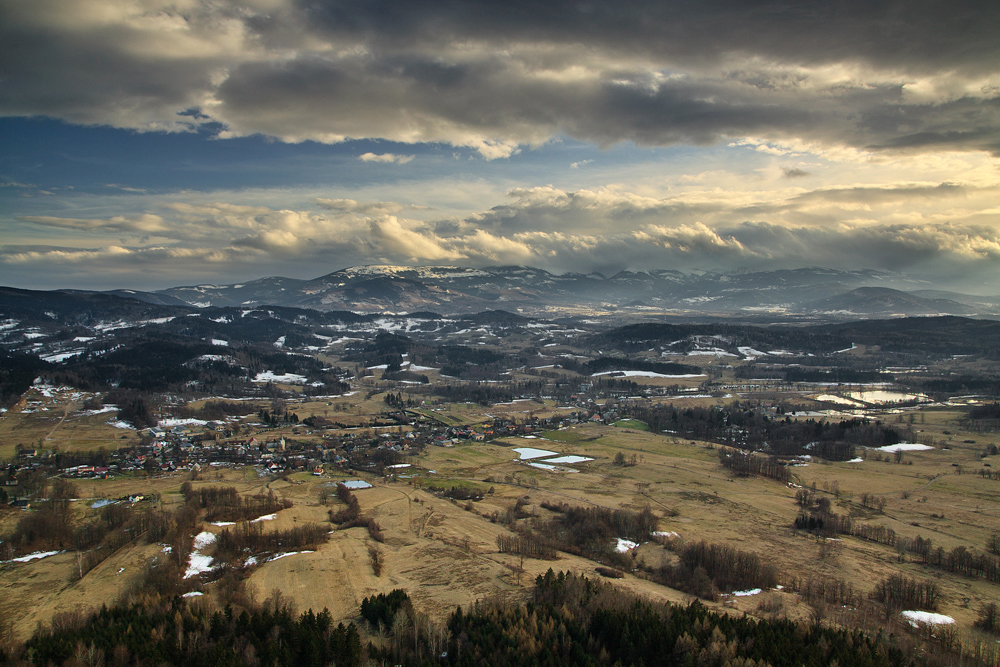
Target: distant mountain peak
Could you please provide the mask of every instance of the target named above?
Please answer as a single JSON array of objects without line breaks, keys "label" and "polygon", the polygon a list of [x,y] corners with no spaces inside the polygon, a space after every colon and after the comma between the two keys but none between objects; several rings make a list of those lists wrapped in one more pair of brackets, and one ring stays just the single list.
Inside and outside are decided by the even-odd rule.
[{"label": "distant mountain peak", "polygon": [[859,314],[898,315],[968,315],[976,313],[976,308],[948,299],[922,297],[900,290],[879,286],[863,286],[841,294],[807,305],[807,308],[816,312],[839,312]]}]

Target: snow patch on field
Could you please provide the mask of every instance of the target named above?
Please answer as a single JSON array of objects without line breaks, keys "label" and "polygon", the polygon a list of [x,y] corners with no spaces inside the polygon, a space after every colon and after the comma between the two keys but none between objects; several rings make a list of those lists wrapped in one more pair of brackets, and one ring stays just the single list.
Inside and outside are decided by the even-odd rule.
[{"label": "snow patch on field", "polygon": [[194,418],[168,418],[166,419],[159,420],[158,425],[159,427],[166,428],[185,425],[198,425],[203,426],[207,424],[207,421]]},{"label": "snow patch on field", "polygon": [[53,363],[57,363],[82,354],[85,350],[78,350],[76,351],[57,353],[46,355],[42,355],[41,358],[46,361]]},{"label": "snow patch on field", "polygon": [[293,373],[277,374],[271,371],[264,371],[257,374],[252,382],[261,383],[273,382],[291,384],[304,384],[306,381],[306,377],[302,375]]},{"label": "snow patch on field", "polygon": [[900,451],[925,451],[934,449],[934,447],[927,445],[915,443],[898,443],[893,445],[888,445],[876,448],[877,450],[892,453]]},{"label": "snow patch on field", "polygon": [[346,480],[348,481],[338,482],[350,490],[354,490],[372,488],[371,484],[365,481],[361,480]]},{"label": "snow patch on field", "polygon": [[901,615],[909,622],[912,627],[918,627],[922,624],[927,625],[937,625],[954,624],[956,620],[951,617],[941,614],[922,611],[916,611],[911,610],[901,612]]},{"label": "snow patch on field", "polygon": [[183,578],[186,579],[208,572],[212,571],[213,558],[193,551],[189,558],[189,563]]},{"label": "snow patch on field", "polygon": [[759,594],[762,592],[762,589],[758,588],[751,589],[742,591],[735,591],[731,594],[734,596],[741,597],[751,596]]},{"label": "snow patch on field", "polygon": [[609,371],[592,374],[593,377],[615,374],[613,375],[623,374],[624,377],[666,378],[671,379],[692,378],[705,377],[705,374],[678,374],[674,375],[668,374],[663,374],[649,371],[633,370],[627,370],[623,371]]},{"label": "snow patch on field", "polygon": [[615,551],[619,553],[626,553],[631,550],[639,546],[640,545],[636,542],[622,538],[616,538]]},{"label": "snow patch on field", "polygon": [[96,330],[102,332],[108,332],[120,329],[140,327],[151,324],[164,324],[175,319],[175,317],[165,317],[141,321],[129,322],[123,320],[101,323],[93,327]]},{"label": "snow patch on field", "polygon": [[285,557],[299,554],[314,553],[314,551],[310,550],[304,550],[306,551],[286,552],[276,554],[268,560],[272,561],[280,559]]},{"label": "snow patch on field", "polygon": [[116,406],[112,405],[108,405],[103,407],[99,409],[82,411],[80,413],[81,416],[92,416],[105,413],[112,412],[116,412],[120,409]]},{"label": "snow patch on field", "polygon": [[193,577],[212,570],[213,558],[200,553],[200,550],[204,549],[216,542],[216,536],[212,533],[204,531],[196,536],[194,540],[194,551],[190,554],[189,563],[184,575],[185,579]]},{"label": "snow patch on field", "polygon": [[12,559],[8,561],[0,561],[6,563],[12,562],[23,563],[44,558],[61,553],[61,551],[49,551],[45,552],[36,552],[23,556]]},{"label": "snow patch on field", "polygon": [[216,535],[207,531],[203,531],[196,536],[194,540],[194,547],[197,551],[208,547],[216,542]]},{"label": "snow patch on field", "polygon": [[264,515],[252,520],[251,523],[255,523],[258,522],[275,520],[277,516],[276,512],[271,514]]}]

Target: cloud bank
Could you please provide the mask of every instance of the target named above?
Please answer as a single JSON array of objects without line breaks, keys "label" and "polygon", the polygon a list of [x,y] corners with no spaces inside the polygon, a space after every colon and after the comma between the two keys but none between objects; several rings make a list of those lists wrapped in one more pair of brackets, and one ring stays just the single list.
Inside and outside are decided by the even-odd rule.
[{"label": "cloud bank", "polygon": [[[156,213],[102,220],[38,217],[23,217],[24,225],[85,231],[96,240],[92,248],[4,246],[0,250],[0,260],[12,273],[59,263],[66,276],[96,273],[117,278],[140,271],[162,288],[164,277],[181,271],[204,280],[225,280],[227,276],[283,273],[309,278],[352,264],[530,265],[554,271],[599,271],[609,275],[626,268],[725,269],[738,266],[761,270],[815,266],[862,269],[874,267],[946,278],[971,273],[986,281],[1000,278],[1000,209],[985,204],[1000,195],[1000,188],[951,183],[903,183],[882,187],[866,186],[771,192],[699,191],[661,198],[605,189],[568,191],[550,187],[512,189],[506,203],[459,219],[416,219],[411,214],[424,210],[395,202],[362,202],[350,199],[316,199],[308,210],[276,210],[268,207],[220,203],[209,204],[169,203]],[[120,242],[122,234],[130,234],[133,242]],[[97,239],[114,237],[118,240],[101,244]]]},{"label": "cloud bank", "polygon": [[[486,158],[502,158],[562,136],[605,145],[631,141],[641,145],[707,144],[751,135],[776,140],[796,139],[880,151],[974,150],[1000,153],[1000,27],[990,2],[848,1],[838,3],[779,0],[750,8],[733,0],[698,2],[553,2],[542,5],[488,0],[454,3],[402,0],[350,3],[340,0],[130,0],[7,0],[0,28],[0,115],[46,115],[71,122],[143,130],[188,131],[213,123],[222,138],[260,134],[290,142],[375,138],[407,143],[437,142],[474,149]],[[408,157],[370,153],[367,160],[400,163]]]}]

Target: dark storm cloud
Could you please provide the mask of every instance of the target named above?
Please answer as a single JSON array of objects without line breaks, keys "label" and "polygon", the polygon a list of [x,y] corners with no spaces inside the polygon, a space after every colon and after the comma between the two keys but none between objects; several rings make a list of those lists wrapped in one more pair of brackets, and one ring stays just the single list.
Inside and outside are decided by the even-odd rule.
[{"label": "dark storm cloud", "polygon": [[1000,150],[1000,103],[996,67],[1000,59],[1000,27],[994,2],[735,2],[445,2],[386,0],[367,3],[279,0],[200,3],[189,0],[154,0],[130,5],[107,0],[8,0],[0,27],[0,114],[49,115],[76,122],[146,129],[187,130],[202,122],[222,122],[226,137],[259,133],[289,141],[382,138],[411,143],[438,142],[471,147],[491,158],[512,155],[521,144],[537,145],[563,134],[604,145],[630,140],[643,145],[705,144],[748,135],[835,143],[884,150]]},{"label": "dark storm cloud", "polygon": [[823,114],[789,105],[777,105],[754,92],[729,90],[718,82],[683,79],[660,82],[648,80],[644,73],[613,71],[588,82],[545,80],[524,72],[519,63],[493,57],[448,68],[447,72],[427,61],[398,57],[390,63],[363,58],[344,64],[315,59],[293,63],[249,65],[236,69],[219,89],[219,97],[228,111],[230,123],[237,127],[257,127],[276,136],[322,135],[335,117],[338,132],[348,136],[374,136],[382,134],[404,141],[412,136],[441,141],[466,137],[497,137],[513,143],[534,143],[561,131],[577,138],[608,144],[627,138],[642,144],[711,143],[723,135],[741,135],[783,128],[783,132],[823,124]]},{"label": "dark storm cloud", "polygon": [[748,3],[741,0],[636,1],[630,3],[566,0],[545,3],[486,0],[455,2],[384,0],[362,4],[327,0],[303,1],[300,5],[312,21],[326,31],[348,35],[361,34],[376,43],[439,44],[459,38],[504,42],[547,42],[577,44],[666,59],[690,66],[716,62],[722,54],[740,52],[786,62],[809,64],[856,60],[909,71],[936,71],[954,69],[975,72],[991,71],[1000,58],[996,5],[988,0],[946,3],[935,0],[872,2],[865,0]]}]

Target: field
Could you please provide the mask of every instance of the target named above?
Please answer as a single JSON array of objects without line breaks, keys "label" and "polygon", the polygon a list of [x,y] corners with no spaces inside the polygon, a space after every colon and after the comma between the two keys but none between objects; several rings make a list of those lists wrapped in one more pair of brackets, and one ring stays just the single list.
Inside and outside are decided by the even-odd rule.
[{"label": "field", "polygon": [[[992,478],[1000,432],[972,428],[966,400],[870,408],[866,416],[884,426],[911,430],[912,442],[899,453],[858,447],[854,460],[835,461],[809,455],[786,458],[787,481],[738,474],[720,463],[727,451],[716,441],[654,428],[622,407],[633,399],[535,396],[488,404],[452,401],[371,375],[355,378],[348,394],[322,397],[300,395],[301,387],[284,387],[281,399],[254,399],[243,414],[219,419],[226,435],[207,435],[202,447],[214,447],[215,462],[198,465],[183,451],[135,459],[151,439],[119,422],[114,407],[94,409],[94,394],[38,384],[0,418],[0,458],[19,464],[28,452],[103,460],[123,446],[132,464],[105,479],[74,479],[67,520],[77,527],[109,521],[98,502],[143,494],[130,511],[171,517],[178,527],[160,542],[141,534],[122,537],[91,570],[84,564],[92,545],[76,551],[72,542],[36,550],[53,554],[28,560],[21,523],[41,510],[0,509],[0,536],[20,536],[21,542],[0,543],[0,615],[14,639],[25,640],[37,629],[148,589],[151,571],[197,534],[237,530],[208,520],[206,507],[192,504],[192,492],[230,486],[244,500],[270,493],[290,506],[258,521],[265,534],[318,526],[327,537],[310,548],[260,553],[236,570],[210,571],[179,580],[178,587],[208,605],[269,598],[277,590],[300,610],[329,608],[335,621],[357,621],[363,599],[403,588],[419,612],[440,623],[459,605],[467,608],[478,600],[520,601],[537,576],[551,569],[598,577],[597,567],[618,571],[614,585],[655,600],[689,603],[696,598],[690,587],[667,585],[666,573],[680,566],[686,549],[701,542],[751,554],[776,571],[778,585],[762,591],[712,590],[701,602],[715,610],[878,631],[910,632],[897,607],[868,603],[869,594],[895,574],[937,587],[936,612],[954,618],[957,638],[967,646],[992,640],[973,626],[985,606],[1000,599],[1000,583],[952,571],[912,545],[930,542],[942,554],[986,554],[1000,531],[1000,480]],[[706,356],[702,379],[639,378],[652,395],[641,402],[647,408],[674,408],[684,413],[748,405],[786,423],[855,418],[828,397],[836,388],[744,379],[737,364]],[[623,512],[622,517],[651,512],[655,529],[639,544],[604,544],[610,558],[564,545],[549,554],[500,548],[505,539],[546,540],[569,507]],[[796,528],[794,523],[818,509],[893,538]],[[332,523],[329,516],[348,507],[337,495],[337,483],[361,479],[372,486],[352,491],[359,510],[354,522]],[[849,605],[809,595],[819,582],[847,584],[856,595]],[[264,456],[249,462],[229,458],[235,442]],[[174,419],[166,423],[209,429],[206,419]],[[279,423],[263,423],[268,410],[295,416]],[[189,415],[207,407],[203,398],[186,404]],[[198,553],[215,558],[218,547],[206,543]],[[522,369],[515,380],[531,382],[539,377]],[[159,406],[167,415],[183,401]],[[794,405],[794,415],[778,412],[783,405]],[[711,391],[698,387],[712,374]]]},{"label": "field", "polygon": [[[935,582],[942,592],[939,612],[951,616],[967,634],[981,605],[1000,599],[1000,585],[940,572],[890,547],[853,537],[820,538],[790,528],[799,511],[794,499],[797,487],[814,488],[845,515],[863,517],[911,539],[919,535],[948,550],[961,546],[979,550],[1000,526],[997,482],[974,474],[986,439],[957,431],[961,412],[944,408],[924,410],[921,433],[949,446],[905,453],[899,463],[891,456],[851,463],[809,461],[795,468],[790,486],[764,478],[735,478],[719,465],[715,445],[652,433],[640,423],[578,424],[529,438],[509,437],[490,442],[427,448],[403,474],[382,478],[366,476],[375,486],[355,492],[364,513],[378,521],[384,532],[382,576],[374,575],[368,548],[374,544],[364,527],[335,530],[321,548],[268,562],[254,569],[246,581],[259,598],[277,588],[303,608],[330,609],[338,620],[356,618],[362,598],[403,587],[422,611],[440,620],[455,607],[488,597],[512,595],[548,568],[592,574],[596,563],[562,552],[554,562],[497,553],[497,536],[509,530],[490,518],[508,510],[518,498],[526,500],[525,512],[543,518],[551,515],[542,502],[638,510],[648,505],[658,518],[658,531],[674,533],[687,543],[703,540],[757,553],[778,567],[782,580],[817,578],[845,579],[864,591],[895,572]],[[70,551],[27,562],[3,564],[0,614],[12,621],[15,634],[22,639],[59,612],[108,604],[138,584],[149,558],[163,557],[161,546],[140,544],[120,550],[78,581],[72,582],[78,558]],[[193,482],[195,487],[233,485],[244,495],[270,490],[294,504],[267,524],[269,530],[326,522],[327,507],[318,502],[320,488],[334,484],[339,475],[319,477],[302,472],[269,479],[246,470],[218,469]],[[166,510],[181,505],[180,486],[190,475],[136,476],[80,482],[74,513],[82,520],[94,499],[119,497],[134,492],[155,493]],[[807,618],[818,612],[792,591],[770,591],[757,596],[723,596],[709,605],[753,613],[774,608],[793,618]],[[553,472],[520,462],[513,447],[529,447],[594,459],[572,464],[572,472]],[[617,584],[655,598],[685,602],[692,596],[654,583],[636,573],[627,573]],[[468,503],[447,499],[433,491],[457,485],[486,490],[483,500]],[[634,562],[654,566],[675,556],[651,542],[634,550]],[[45,411],[3,420],[10,432],[25,431],[45,421]],[[447,413],[475,423],[490,419],[483,409],[451,405]],[[88,430],[96,441],[100,430],[83,419],[57,427],[52,435]],[[861,504],[864,493],[885,499],[879,511]],[[9,510],[3,517],[2,531],[12,530],[20,514]],[[212,594],[214,584],[193,580],[190,587]],[[635,465],[613,463],[617,453],[635,457]],[[220,527],[202,526],[210,532],[222,532]]]}]

